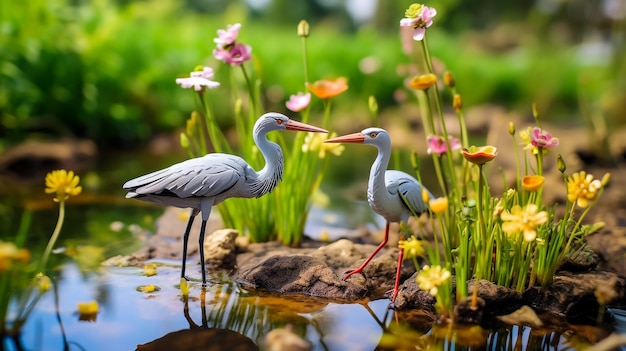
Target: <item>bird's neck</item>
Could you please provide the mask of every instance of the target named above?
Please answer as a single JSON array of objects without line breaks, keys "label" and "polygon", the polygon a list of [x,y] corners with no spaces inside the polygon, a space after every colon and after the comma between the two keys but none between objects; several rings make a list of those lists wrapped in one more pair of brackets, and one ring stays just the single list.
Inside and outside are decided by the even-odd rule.
[{"label": "bird's neck", "polygon": [[255,142],[265,160],[265,166],[257,174],[258,176],[256,181],[252,186],[253,193],[258,197],[263,195],[272,191],[282,179],[282,177],[284,166],[284,160],[282,151],[279,145],[268,140],[267,139],[265,134],[261,133],[255,136]]},{"label": "bird's neck", "polygon": [[390,158],[390,154],[383,152],[379,147],[377,157],[371,168],[368,186],[368,201],[373,207],[375,202],[389,197],[386,187],[385,180],[385,173],[387,169]]}]

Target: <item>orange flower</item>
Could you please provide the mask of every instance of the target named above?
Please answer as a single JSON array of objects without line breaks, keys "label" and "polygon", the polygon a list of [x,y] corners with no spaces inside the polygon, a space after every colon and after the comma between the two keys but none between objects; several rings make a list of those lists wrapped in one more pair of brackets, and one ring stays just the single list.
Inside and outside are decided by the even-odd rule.
[{"label": "orange flower", "polygon": [[531,175],[527,176],[522,177],[522,188],[527,191],[536,191],[540,189],[544,183],[544,177],[539,175]]},{"label": "orange flower", "polygon": [[478,165],[481,165],[494,159],[497,155],[497,148],[493,146],[488,145],[486,146],[477,147],[472,145],[469,149],[467,148],[463,148],[462,151],[464,158],[468,161]]},{"label": "orange flower", "polygon": [[409,86],[414,89],[421,90],[425,90],[429,88],[434,85],[437,81],[437,76],[431,73],[427,73],[429,74],[426,74],[414,77],[409,83]]},{"label": "orange flower", "polygon": [[342,93],[348,89],[347,78],[343,77],[340,77],[335,80],[319,80],[311,84],[307,82],[306,85],[307,89],[320,99],[328,99],[336,96]]}]

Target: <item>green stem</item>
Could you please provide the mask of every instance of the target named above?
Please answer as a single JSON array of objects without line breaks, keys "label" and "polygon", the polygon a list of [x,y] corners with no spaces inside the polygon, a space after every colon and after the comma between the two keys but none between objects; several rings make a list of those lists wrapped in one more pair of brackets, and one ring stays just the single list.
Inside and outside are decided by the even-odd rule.
[{"label": "green stem", "polygon": [[49,256],[54,246],[59,235],[64,221],[65,211],[65,200],[60,198],[59,203],[59,214],[56,226],[50,239],[45,249],[42,260],[40,266],[41,271],[45,270]]},{"label": "green stem", "polygon": [[253,112],[254,111],[256,111],[256,100],[254,90],[254,88],[245,68],[244,64],[239,65],[241,66],[242,72],[246,81],[247,85]]}]

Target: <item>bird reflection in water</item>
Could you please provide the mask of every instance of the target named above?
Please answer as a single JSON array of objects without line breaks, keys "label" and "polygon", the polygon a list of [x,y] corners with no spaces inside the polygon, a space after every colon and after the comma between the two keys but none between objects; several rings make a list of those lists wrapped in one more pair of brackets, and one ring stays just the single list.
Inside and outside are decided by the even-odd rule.
[{"label": "bird reflection in water", "polygon": [[210,351],[221,351],[225,350],[240,351],[258,351],[259,347],[249,338],[232,330],[219,328],[210,328],[207,323],[206,302],[206,289],[203,288],[199,298],[202,316],[201,325],[195,323],[189,313],[189,302],[186,297],[184,301],[184,315],[189,324],[189,329],[185,329],[169,333],[160,338],[154,340],[147,343],[138,345],[136,349],[138,351],[173,350],[184,351],[193,351],[197,350]]}]

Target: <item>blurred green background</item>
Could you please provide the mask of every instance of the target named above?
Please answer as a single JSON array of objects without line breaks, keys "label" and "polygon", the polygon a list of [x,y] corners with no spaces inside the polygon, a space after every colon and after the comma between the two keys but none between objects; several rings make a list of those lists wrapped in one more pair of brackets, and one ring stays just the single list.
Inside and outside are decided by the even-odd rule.
[{"label": "blurred green background", "polygon": [[[367,114],[367,97],[373,94],[378,100],[382,113],[404,103],[416,104],[414,99],[403,97],[404,81],[408,76],[406,66],[411,60],[402,50],[398,24],[411,0],[323,0],[295,1],[283,0],[215,1],[189,0],[29,0],[25,1],[3,1],[0,8],[0,152],[29,138],[79,137],[94,140],[101,149],[142,145],[154,135],[181,128],[194,107],[193,93],[183,91],[174,82],[176,77],[184,77],[200,63],[217,69],[217,80],[228,82],[227,67],[211,58],[216,30],[232,23],[243,23],[239,39],[252,46],[256,76],[262,81],[266,110],[285,111],[284,101],[291,94],[303,90],[300,38],[296,34],[297,22],[302,19],[310,21],[312,34],[308,41],[311,80],[343,75],[348,77],[350,88],[334,105],[336,118],[348,118],[355,114]],[[441,62],[440,68],[454,72],[465,106],[499,104],[510,110],[530,111],[531,102],[536,102],[553,119],[584,124],[583,113],[600,113],[613,125],[622,124],[626,114],[626,73],[624,51],[626,0],[547,0],[506,2],[494,0],[476,1],[444,0],[425,4],[436,7],[438,14],[428,33],[432,55]],[[216,115],[226,128],[231,125],[232,105],[228,89],[218,89],[211,92]]]}]

